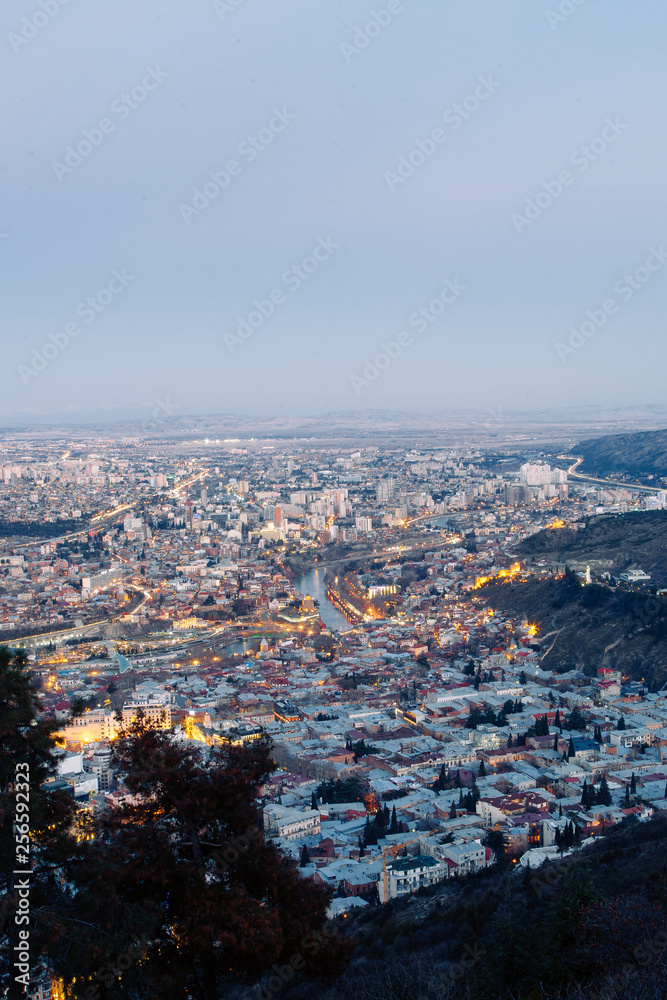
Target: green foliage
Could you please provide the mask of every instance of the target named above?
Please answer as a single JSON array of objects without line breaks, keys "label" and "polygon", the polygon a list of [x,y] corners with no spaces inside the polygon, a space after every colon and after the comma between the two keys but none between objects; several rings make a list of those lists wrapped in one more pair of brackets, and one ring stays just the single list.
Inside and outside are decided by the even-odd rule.
[{"label": "green foliage", "polygon": [[318,799],[325,803],[363,802],[364,798],[364,790],[360,780],[356,776],[351,778],[339,781],[334,781],[328,780],[321,783],[317,788],[316,792]]}]

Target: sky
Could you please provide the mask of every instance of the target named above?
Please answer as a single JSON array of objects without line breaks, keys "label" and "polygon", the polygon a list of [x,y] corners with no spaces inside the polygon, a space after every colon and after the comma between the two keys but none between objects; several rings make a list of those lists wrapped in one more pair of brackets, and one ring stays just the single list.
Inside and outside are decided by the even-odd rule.
[{"label": "sky", "polygon": [[2,379],[0,420],[38,420],[55,416],[146,416],[166,401],[170,416],[204,413],[302,415],[341,410],[537,409],[595,404],[624,406],[663,402],[667,347],[663,330],[667,299],[665,0],[314,0],[5,0],[0,11],[0,105],[2,113],[0,240]]}]

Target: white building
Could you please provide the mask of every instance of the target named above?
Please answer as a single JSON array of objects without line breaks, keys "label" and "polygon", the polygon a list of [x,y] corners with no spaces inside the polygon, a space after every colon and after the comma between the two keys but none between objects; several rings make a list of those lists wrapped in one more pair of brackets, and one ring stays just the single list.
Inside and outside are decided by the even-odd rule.
[{"label": "white building", "polygon": [[301,810],[294,808],[280,806],[270,802],[263,809],[264,827],[268,837],[295,840],[319,834],[320,830],[320,815],[319,810]]},{"label": "white building", "polygon": [[384,899],[385,893],[384,882],[382,878],[378,886],[380,902],[385,903],[389,899],[393,899],[410,894],[423,886],[433,885],[445,880],[449,874],[449,866],[446,862],[437,860],[424,854],[413,857],[401,858],[389,864],[387,872],[387,882],[388,898]]},{"label": "white building", "polygon": [[542,486],[552,483],[552,471],[550,466],[546,464],[536,464],[526,463],[520,467],[520,480],[522,484],[530,486]]}]

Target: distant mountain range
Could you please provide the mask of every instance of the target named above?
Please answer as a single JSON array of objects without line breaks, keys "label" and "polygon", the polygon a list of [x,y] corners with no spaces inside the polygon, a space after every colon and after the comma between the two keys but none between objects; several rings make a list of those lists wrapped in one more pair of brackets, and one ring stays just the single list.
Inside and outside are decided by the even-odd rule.
[{"label": "distant mountain range", "polygon": [[36,414],[22,418],[19,414],[0,416],[0,436],[31,439],[46,437],[84,438],[93,435],[113,437],[139,437],[158,440],[172,439],[189,440],[208,438],[223,441],[231,439],[335,439],[362,440],[395,438],[398,446],[401,438],[438,437],[444,446],[468,440],[472,443],[525,445],[538,444],[548,450],[549,446],[570,448],[585,435],[600,435],[637,428],[645,431],[667,424],[667,406],[646,406],[617,409],[587,406],[531,411],[506,411],[500,406],[426,412],[371,410],[337,411],[316,415],[247,415],[226,413],[195,415],[182,414],[179,408],[168,401],[162,404],[146,406],[144,416],[118,419],[121,414]]},{"label": "distant mountain range", "polygon": [[616,434],[582,441],[575,450],[585,459],[578,472],[594,475],[606,475],[622,473],[644,477],[651,475],[661,478],[667,475],[667,430],[656,430],[636,433]]}]

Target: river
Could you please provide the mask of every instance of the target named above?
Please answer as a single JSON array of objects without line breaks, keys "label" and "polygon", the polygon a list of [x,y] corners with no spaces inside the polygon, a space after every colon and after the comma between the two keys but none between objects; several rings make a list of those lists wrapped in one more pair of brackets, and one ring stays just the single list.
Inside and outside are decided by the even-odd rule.
[{"label": "river", "polygon": [[324,580],[325,574],[325,569],[314,569],[302,577],[294,580],[295,589],[304,596],[308,595],[319,602],[320,617],[327,627],[342,630],[348,630],[350,625],[346,618],[342,615],[328,599]]}]

